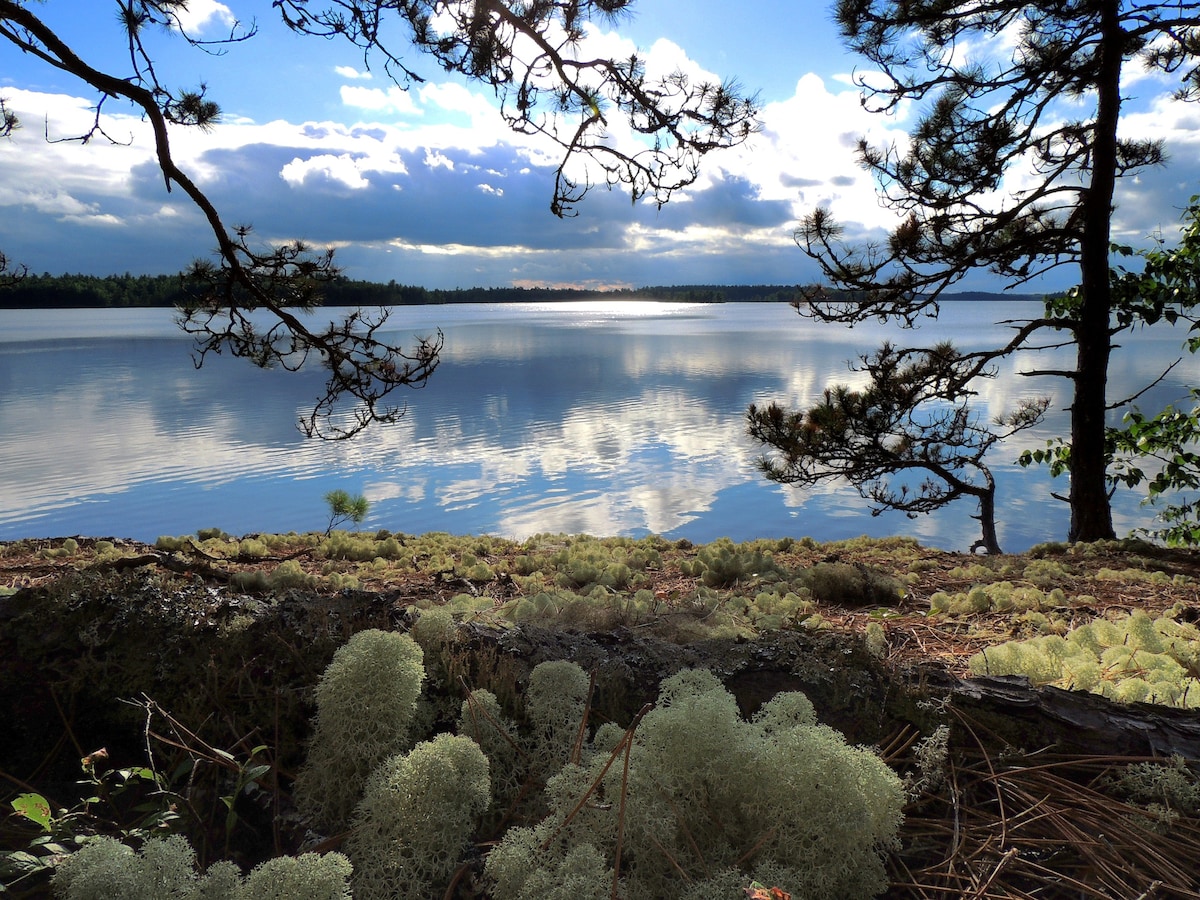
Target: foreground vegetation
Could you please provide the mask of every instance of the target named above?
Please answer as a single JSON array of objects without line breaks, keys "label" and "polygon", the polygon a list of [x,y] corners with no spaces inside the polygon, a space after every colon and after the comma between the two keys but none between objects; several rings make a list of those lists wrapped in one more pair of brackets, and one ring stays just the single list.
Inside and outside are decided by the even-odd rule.
[{"label": "foreground vegetation", "polygon": [[[371,770],[394,753],[397,767],[372,808],[389,809],[408,772],[451,765],[466,785],[481,747],[487,761],[486,801],[432,799],[451,848],[417,856],[441,861],[404,890],[404,872],[377,876],[415,896],[568,896],[662,894],[666,882],[686,896],[737,896],[757,879],[804,896],[848,896],[883,889],[893,897],[977,896],[1136,896],[1158,880],[1171,896],[1195,896],[1200,887],[1188,859],[1200,850],[1200,789],[1190,762],[1139,755],[1073,757],[970,709],[929,685],[950,676],[1020,673],[1041,684],[1184,708],[1198,706],[1200,559],[1140,544],[1046,545],[1021,556],[974,557],[931,551],[906,538],[825,543],[789,539],[733,544],[540,535],[523,542],[439,534],[350,533],[229,536],[213,529],[146,545],[84,538],[0,544],[1,699],[11,725],[0,741],[8,816],[0,828],[5,884],[14,896],[45,894],[52,869],[92,834],[111,838],[87,851],[130,873],[165,852],[177,869],[226,880],[227,896],[255,896],[250,883],[305,877],[338,887],[367,877],[329,853],[361,859],[366,834],[414,847],[391,826],[412,813],[375,814],[372,833],[358,811]],[[796,741],[833,740],[829,752],[868,746],[882,778],[866,806],[887,822],[891,802],[903,802],[904,821],[893,840],[885,828],[860,834],[859,888],[814,888],[815,860],[848,858],[824,825],[808,838],[793,829],[831,814],[830,800],[779,792],[785,763],[758,757],[783,738],[762,733],[765,711],[792,704]],[[416,651],[405,690],[385,694],[405,709],[403,737],[370,764],[344,768],[354,722],[378,726],[381,707],[336,719],[345,704],[321,705],[330,665],[356,635],[405,636]],[[688,777],[730,786],[760,813],[738,822],[711,797],[645,800],[670,780],[648,754],[657,745],[672,759],[689,746]],[[539,711],[538,684],[550,671],[566,707]],[[801,852],[780,843],[788,833],[805,842],[812,864],[796,871]],[[735,830],[701,839],[710,815]],[[374,665],[353,696],[386,679]],[[532,845],[553,872],[520,861]],[[751,799],[756,783],[785,806]],[[1122,836],[1097,847],[1092,829]],[[569,826],[576,803],[591,818]],[[151,839],[170,834],[187,839],[167,846]],[[671,708],[693,710],[669,727]],[[904,791],[889,801],[888,778]]]}]

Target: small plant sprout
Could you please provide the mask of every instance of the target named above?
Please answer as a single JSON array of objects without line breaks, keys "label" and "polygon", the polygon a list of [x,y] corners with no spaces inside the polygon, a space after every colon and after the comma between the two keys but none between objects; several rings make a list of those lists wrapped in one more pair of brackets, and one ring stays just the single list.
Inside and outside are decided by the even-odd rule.
[{"label": "small plant sprout", "polygon": [[362,494],[350,495],[346,490],[336,489],[325,494],[324,499],[329,507],[330,519],[325,534],[330,535],[335,527],[348,521],[359,527],[365,519],[369,508],[369,502]]}]

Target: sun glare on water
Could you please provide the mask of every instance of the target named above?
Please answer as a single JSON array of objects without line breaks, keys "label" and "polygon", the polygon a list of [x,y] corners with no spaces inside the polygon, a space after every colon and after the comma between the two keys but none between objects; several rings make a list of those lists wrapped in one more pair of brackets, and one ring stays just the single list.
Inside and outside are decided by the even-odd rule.
[{"label": "sun glare on water", "polygon": [[705,306],[705,304],[673,302],[652,300],[616,299],[612,300],[596,299],[588,300],[523,304],[530,312],[549,314],[561,313],[599,322],[636,318],[665,317],[689,312]]}]

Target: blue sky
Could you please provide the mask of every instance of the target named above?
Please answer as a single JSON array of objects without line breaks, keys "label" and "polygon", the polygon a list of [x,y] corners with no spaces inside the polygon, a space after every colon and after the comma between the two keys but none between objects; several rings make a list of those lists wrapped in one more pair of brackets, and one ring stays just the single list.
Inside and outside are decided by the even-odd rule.
[{"label": "blue sky", "polygon": [[[732,6],[725,0],[636,0],[633,18],[589,36],[590,47],[640,53],[655,64],[731,78],[760,93],[763,131],[741,148],[707,156],[700,180],[660,211],[616,191],[589,194],[575,219],[562,221],[549,214],[555,157],[535,142],[507,131],[486,89],[450,79],[415,52],[405,58],[428,81],[402,93],[379,70],[368,72],[354,47],[288,34],[264,2],[192,0],[190,26],[206,38],[226,33],[233,18],[258,18],[259,35],[219,56],[205,55],[165,32],[152,37],[161,78],[175,87],[205,82],[224,114],[211,132],[175,131],[175,156],[212,198],[228,224],[252,223],[263,242],[296,238],[335,248],[350,277],[438,287],[560,285],[597,288],[690,283],[796,283],[814,280],[817,272],[790,237],[801,215],[824,204],[856,234],[882,233],[893,221],[851,151],[859,135],[877,142],[901,140],[913,109],[891,118],[864,113],[849,76],[859,61],[841,49],[826,3],[766,0]],[[84,84],[0,44],[0,92],[25,125],[0,147],[0,250],[37,272],[175,272],[208,251],[214,241],[185,197],[165,193],[145,124],[116,102],[105,103],[105,128],[121,144],[49,142],[85,131],[97,98]],[[1171,163],[1121,187],[1116,236],[1134,242],[1177,225],[1180,207],[1200,188],[1200,107],[1171,101],[1169,82],[1130,75],[1125,134],[1166,138]],[[53,0],[30,6],[93,65],[123,74],[126,68],[114,3],[103,0]],[[1066,269],[1041,287],[1068,287],[1073,275]],[[983,274],[963,287],[999,288]]]}]

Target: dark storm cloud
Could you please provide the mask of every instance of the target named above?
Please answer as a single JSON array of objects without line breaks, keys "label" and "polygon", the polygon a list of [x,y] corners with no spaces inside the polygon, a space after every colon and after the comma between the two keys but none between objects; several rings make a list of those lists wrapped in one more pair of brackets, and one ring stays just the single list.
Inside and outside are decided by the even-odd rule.
[{"label": "dark storm cloud", "polygon": [[688,201],[668,203],[659,213],[655,225],[664,228],[682,228],[694,225],[729,228],[733,230],[782,226],[793,218],[791,204],[784,201],[761,200],[757,188],[746,179],[736,176],[727,175],[704,190],[690,192]]},{"label": "dark storm cloud", "polygon": [[[397,241],[419,245],[453,244],[480,247],[618,251],[626,246],[625,230],[636,222],[652,229],[681,229],[697,225],[739,230],[787,226],[793,216],[788,202],[760,200],[754,186],[744,179],[728,176],[656,210],[651,203],[632,204],[623,190],[595,188],[579,206],[579,216],[559,220],[548,211],[554,178],[550,167],[535,167],[505,144],[479,152],[440,150],[434,158],[424,149],[397,152],[405,171],[361,171],[356,174],[367,186],[355,187],[319,168],[320,157],[339,156],[337,149],[315,150],[256,143],[233,150],[213,150],[202,155],[202,167],[221,173],[202,187],[229,223],[252,223],[258,233],[332,243]],[[138,193],[148,201],[161,200],[162,188],[155,166],[147,163],[135,171]],[[295,160],[316,162],[300,182],[288,182],[280,173]]]},{"label": "dark storm cloud", "polygon": [[[548,211],[554,178],[548,168],[534,168],[507,146],[498,146],[474,155],[465,151],[437,151],[453,165],[426,164],[426,149],[399,151],[406,172],[361,171],[365,187],[353,187],[319,170],[308,171],[301,183],[289,183],[280,174],[289,163],[338,154],[337,149],[321,151],[263,144],[206,152],[200,162],[221,174],[203,188],[228,222],[253,222],[258,233],[291,234],[322,242],[399,240],[417,244],[461,244],[484,247],[521,245],[536,248],[621,247],[620,226],[634,220],[626,196],[598,188],[589,195],[576,218],[559,220]],[[161,181],[155,184],[156,167],[147,163],[138,173],[138,190],[148,200],[161,193]]]}]

